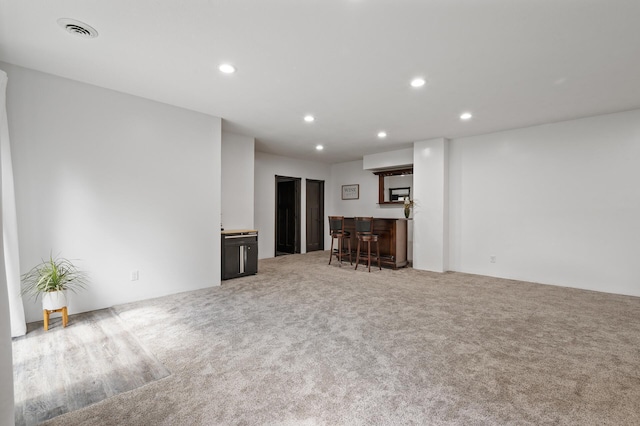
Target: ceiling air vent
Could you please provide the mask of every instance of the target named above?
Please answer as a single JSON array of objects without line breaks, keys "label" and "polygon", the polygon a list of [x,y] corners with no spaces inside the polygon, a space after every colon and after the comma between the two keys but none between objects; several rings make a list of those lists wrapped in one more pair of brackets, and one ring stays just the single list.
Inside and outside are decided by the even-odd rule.
[{"label": "ceiling air vent", "polygon": [[94,38],[98,36],[98,32],[92,27],[87,24],[73,19],[65,18],[61,18],[56,21],[60,26],[68,32],[72,34],[87,38]]}]

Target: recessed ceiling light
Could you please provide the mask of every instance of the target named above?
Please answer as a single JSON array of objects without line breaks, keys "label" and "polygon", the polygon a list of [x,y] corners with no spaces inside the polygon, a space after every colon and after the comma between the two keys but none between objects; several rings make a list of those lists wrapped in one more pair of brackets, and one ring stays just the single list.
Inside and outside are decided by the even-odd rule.
[{"label": "recessed ceiling light", "polygon": [[324,147],[322,146],[324,145],[317,145],[316,148],[317,149],[315,150],[322,151]]},{"label": "recessed ceiling light", "polygon": [[425,79],[421,78],[414,78],[410,83],[412,87],[416,88],[424,86],[426,82]]},{"label": "recessed ceiling light", "polygon": [[226,64],[221,64],[219,67],[219,69],[222,73],[229,74],[235,73],[236,69],[235,67],[229,64],[225,63]]},{"label": "recessed ceiling light", "polygon": [[472,114],[468,112],[466,112],[462,114],[461,113],[460,118],[462,120],[468,120],[472,118]]},{"label": "recessed ceiling light", "polygon": [[385,138],[387,137],[387,133],[383,131],[381,131],[377,134],[378,138]]},{"label": "recessed ceiling light", "polygon": [[309,123],[314,122],[315,119],[314,116],[310,115],[306,115],[304,118],[304,121]]}]

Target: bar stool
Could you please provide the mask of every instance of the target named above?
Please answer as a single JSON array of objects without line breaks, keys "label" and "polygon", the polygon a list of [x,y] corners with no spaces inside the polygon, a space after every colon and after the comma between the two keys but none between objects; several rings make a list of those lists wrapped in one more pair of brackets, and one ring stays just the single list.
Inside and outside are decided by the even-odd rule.
[{"label": "bar stool", "polygon": [[343,253],[343,241],[347,239],[348,245],[348,252],[351,265],[352,263],[350,232],[344,230],[344,216],[329,216],[329,226],[331,238],[331,243],[329,265],[331,264],[331,261],[334,254],[334,240],[338,239],[338,248],[335,254],[341,265],[342,265]]},{"label": "bar stool", "polygon": [[355,224],[356,236],[358,240],[356,256],[356,270],[361,259],[360,256],[360,242],[367,242],[367,258],[368,270],[370,273],[371,263],[371,243],[376,242],[376,256],[379,268],[381,271],[381,262],[379,248],[379,240],[378,235],[373,233],[373,217],[355,217]]}]

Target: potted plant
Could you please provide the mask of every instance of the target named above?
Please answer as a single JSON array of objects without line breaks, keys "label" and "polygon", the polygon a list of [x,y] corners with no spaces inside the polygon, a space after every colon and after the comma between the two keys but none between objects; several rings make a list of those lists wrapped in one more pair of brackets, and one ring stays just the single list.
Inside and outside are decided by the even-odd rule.
[{"label": "potted plant", "polygon": [[70,260],[50,255],[49,260],[44,260],[22,276],[21,279],[23,286],[21,291],[21,295],[29,295],[36,300],[42,294],[43,309],[51,311],[63,308],[67,305],[67,290],[75,292],[86,287],[87,283],[87,277],[85,273],[77,268]]},{"label": "potted plant", "polygon": [[407,197],[405,197],[404,200],[404,212],[405,218],[409,218],[412,206],[413,208],[415,204],[415,200],[411,200]]}]

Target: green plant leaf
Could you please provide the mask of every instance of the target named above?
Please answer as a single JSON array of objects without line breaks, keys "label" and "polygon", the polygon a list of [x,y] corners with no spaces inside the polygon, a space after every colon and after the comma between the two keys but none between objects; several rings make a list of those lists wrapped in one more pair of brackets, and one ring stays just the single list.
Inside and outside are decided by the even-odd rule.
[{"label": "green plant leaf", "polygon": [[80,270],[69,260],[64,258],[54,257],[50,254],[48,261],[43,259],[41,263],[35,266],[21,277],[22,284],[21,295],[28,295],[36,300],[42,293],[54,291],[70,290],[74,293],[81,289],[85,289],[88,283],[88,278],[85,272]]}]

